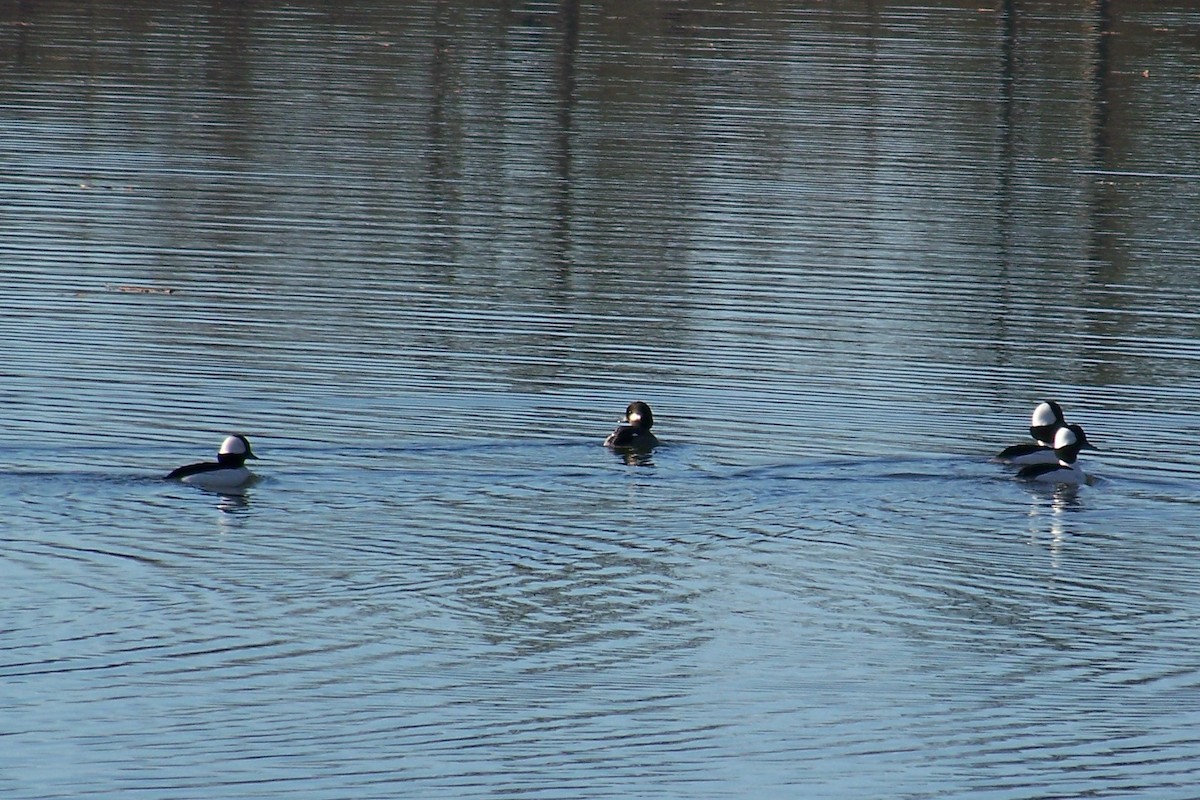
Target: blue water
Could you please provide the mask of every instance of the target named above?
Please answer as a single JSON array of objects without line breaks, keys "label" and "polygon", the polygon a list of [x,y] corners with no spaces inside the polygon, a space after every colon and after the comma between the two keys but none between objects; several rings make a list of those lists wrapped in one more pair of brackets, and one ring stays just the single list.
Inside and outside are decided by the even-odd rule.
[{"label": "blue water", "polygon": [[[886,5],[862,10],[703,6],[355,6],[117,8],[48,3],[0,11],[0,285],[0,420],[0,792],[7,798],[188,797],[1193,797],[1200,767],[1200,582],[1195,575],[1200,291],[1193,215],[1200,192],[1200,140],[1192,130],[1196,12],[1184,4],[1074,9],[1039,3],[990,10]],[[1033,405],[1053,396],[1102,450],[1084,455],[1089,486],[1025,486],[989,455],[1024,436]],[[252,440],[260,482],[236,497],[162,481],[172,467],[210,457],[234,430]],[[635,459],[599,446],[631,399],[651,402],[662,447]]]}]

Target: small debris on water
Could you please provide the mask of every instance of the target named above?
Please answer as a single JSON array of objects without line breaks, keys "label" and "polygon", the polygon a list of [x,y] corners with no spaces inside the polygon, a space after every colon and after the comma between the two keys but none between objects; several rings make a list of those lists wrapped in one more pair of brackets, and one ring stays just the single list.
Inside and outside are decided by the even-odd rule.
[{"label": "small debris on water", "polygon": [[161,294],[170,295],[175,293],[176,289],[168,287],[161,287],[134,285],[123,285],[125,286],[110,287],[110,289],[115,288],[116,292],[135,294]]}]

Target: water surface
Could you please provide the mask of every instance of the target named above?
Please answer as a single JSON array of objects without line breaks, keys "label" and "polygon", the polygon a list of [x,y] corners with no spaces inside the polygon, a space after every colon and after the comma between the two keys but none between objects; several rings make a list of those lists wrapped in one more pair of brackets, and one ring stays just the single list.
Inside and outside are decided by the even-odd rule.
[{"label": "water surface", "polygon": [[[933,6],[635,3],[614,9],[565,4],[203,6],[17,5],[0,13],[0,251],[3,435],[0,439],[0,606],[6,610],[0,658],[0,788],[6,797],[937,797],[1193,797],[1200,761],[1196,508],[1200,287],[1194,217],[1200,193],[1200,139],[1195,132],[1197,13],[1185,4]],[[987,456],[1021,437],[1040,398],[1056,397],[1099,446],[1080,489],[1025,487]],[[234,429],[252,438],[262,480],[239,498],[161,482],[169,468],[207,456]],[[652,402],[663,447],[628,461],[598,446],[630,399]]]}]

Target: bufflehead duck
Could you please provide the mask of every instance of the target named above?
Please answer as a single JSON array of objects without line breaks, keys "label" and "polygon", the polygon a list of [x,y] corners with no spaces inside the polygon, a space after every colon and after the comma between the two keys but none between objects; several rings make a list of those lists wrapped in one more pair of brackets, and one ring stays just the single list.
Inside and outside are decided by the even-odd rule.
[{"label": "bufflehead duck", "polygon": [[607,437],[604,443],[605,447],[624,448],[652,448],[660,442],[650,430],[653,424],[653,414],[648,404],[640,401],[635,401],[628,406],[624,416],[617,428]]},{"label": "bufflehead duck", "polygon": [[218,454],[217,461],[197,463],[180,467],[174,470],[165,477],[169,480],[178,480],[184,483],[215,491],[228,491],[243,488],[255,479],[255,475],[244,465],[245,460],[258,458],[251,450],[249,441],[243,435],[230,435],[221,444]]},{"label": "bufflehead duck", "polygon": [[996,460],[1015,465],[1044,464],[1057,464],[1059,459],[1055,454],[1054,442],[1057,432],[1067,424],[1060,406],[1055,401],[1047,400],[1036,406],[1031,416],[1030,433],[1035,441],[1006,447],[995,456]]},{"label": "bufflehead duck", "polygon": [[1018,478],[1056,484],[1082,484],[1086,482],[1086,477],[1077,460],[1080,449],[1098,450],[1088,440],[1081,426],[1072,424],[1059,429],[1054,438],[1054,451],[1058,461],[1054,464],[1036,464],[1023,467],[1017,473]]}]

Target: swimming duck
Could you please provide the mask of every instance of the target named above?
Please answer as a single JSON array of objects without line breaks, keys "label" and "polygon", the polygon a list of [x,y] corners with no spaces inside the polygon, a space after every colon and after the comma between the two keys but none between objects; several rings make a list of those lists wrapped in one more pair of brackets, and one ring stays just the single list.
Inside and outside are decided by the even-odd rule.
[{"label": "swimming duck", "polygon": [[1099,450],[1087,440],[1082,426],[1071,424],[1059,429],[1054,438],[1054,452],[1056,456],[1056,464],[1035,464],[1022,467],[1017,474],[1018,478],[1056,484],[1086,484],[1086,476],[1077,460],[1080,450],[1084,449]]},{"label": "swimming duck", "polygon": [[604,441],[605,447],[622,448],[652,448],[660,442],[650,430],[654,423],[652,411],[647,403],[639,401],[635,401],[628,406],[624,416],[618,426]]},{"label": "swimming duck", "polygon": [[1051,400],[1046,400],[1036,406],[1031,415],[1030,434],[1035,441],[1006,447],[995,456],[996,460],[1015,465],[1044,464],[1057,464],[1059,460],[1055,453],[1054,444],[1056,433],[1067,424],[1059,404]]},{"label": "swimming duck", "polygon": [[245,460],[258,458],[251,450],[250,444],[245,436],[235,434],[227,437],[222,443],[218,452],[217,461],[196,463],[176,468],[165,477],[169,480],[178,480],[184,483],[215,491],[228,491],[243,488],[257,477],[245,465]]}]

